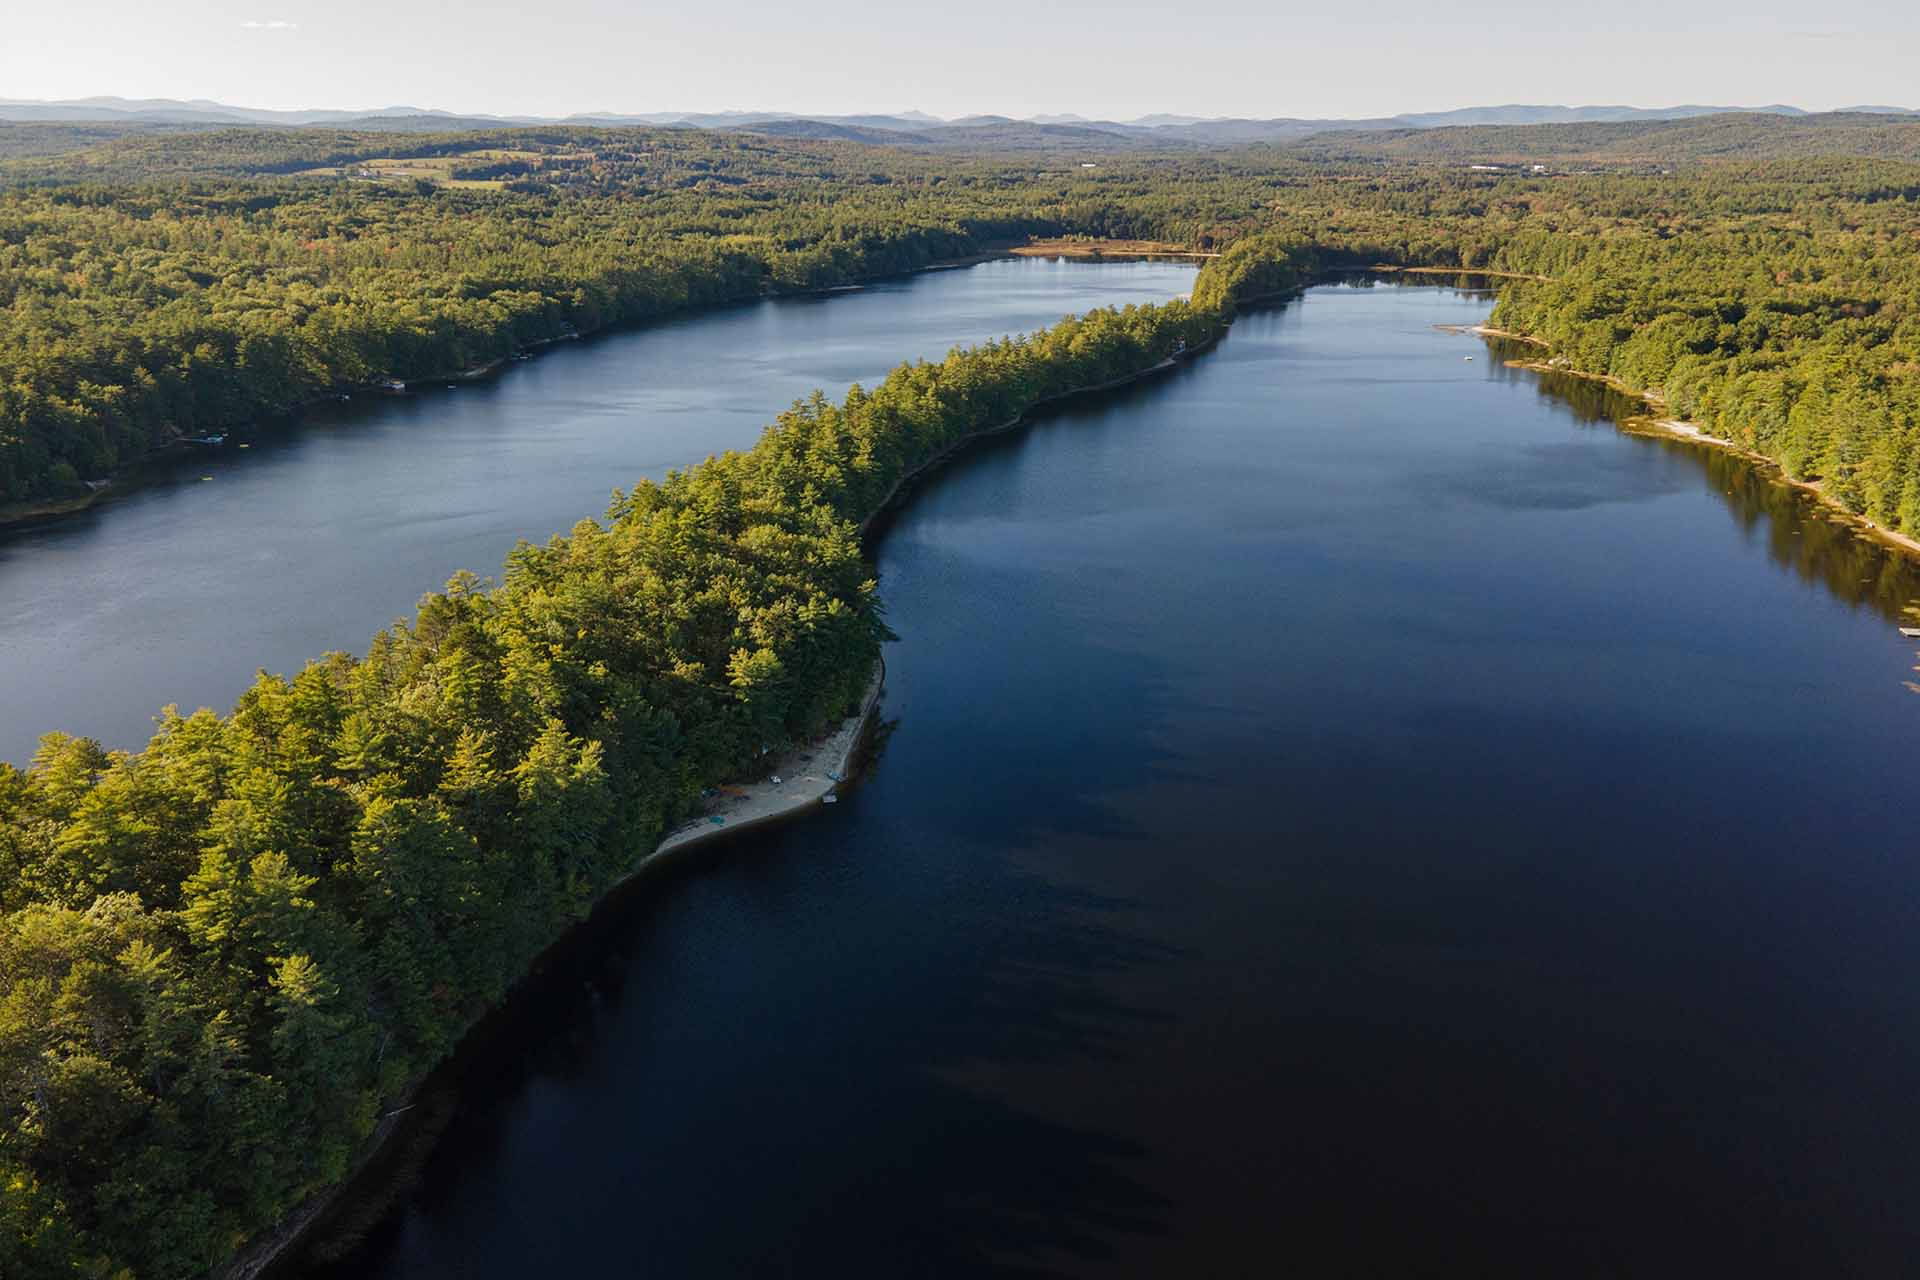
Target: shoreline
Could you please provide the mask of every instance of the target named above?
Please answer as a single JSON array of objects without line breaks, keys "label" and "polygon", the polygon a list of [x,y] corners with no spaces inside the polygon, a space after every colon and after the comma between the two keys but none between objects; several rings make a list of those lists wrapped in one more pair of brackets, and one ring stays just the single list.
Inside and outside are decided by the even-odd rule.
[{"label": "shoreline", "polygon": [[[1545,349],[1549,345],[1541,340],[1515,332],[1484,325],[1458,325],[1445,324],[1433,326],[1439,331],[1454,334],[1499,338]],[[1570,369],[1541,364],[1540,368],[1554,372],[1571,372]]]},{"label": "shoreline", "polygon": [[1081,396],[1119,388],[1174,369],[1194,356],[1213,348],[1223,336],[1224,330],[1205,341],[1157,363],[1122,377],[1061,392],[1036,400],[1006,421],[968,433],[899,478],[875,509],[857,527],[863,542],[872,534],[876,525],[884,527],[886,520],[919,480],[935,471],[977,442],[1031,425],[1029,417],[1035,410]]},{"label": "shoreline", "polygon": [[[0,531],[52,521],[90,509],[104,499],[137,491],[144,473],[182,455],[182,446],[191,443],[177,438],[155,444],[145,452],[114,467],[103,480],[89,482],[89,492],[75,496],[0,505]],[[562,338],[531,341],[513,355],[503,356],[466,370],[392,380],[402,385],[398,391],[383,380],[328,388],[262,415],[260,421],[278,419],[292,421],[305,411],[329,403],[350,399],[355,392],[372,396],[396,396],[427,388],[430,384],[471,383],[485,379],[513,361],[522,351],[530,356],[534,348],[569,339]],[[229,435],[239,424],[225,428]]]},{"label": "shoreline", "polygon": [[[825,296],[857,291],[870,283],[937,271],[952,270],[1017,256],[1015,242],[994,241],[975,253],[935,260],[921,266],[873,273],[820,289],[771,290],[682,309],[642,320],[618,321],[515,344],[513,352],[466,370],[421,374],[395,379],[405,390],[393,391],[384,379],[323,389],[303,398],[264,412],[253,422],[296,418],[303,410],[353,394],[411,394],[449,383],[476,383],[498,373],[522,356],[532,357],[544,348],[624,329],[635,328],[743,304],[788,297]],[[36,499],[0,506],[0,535],[17,528],[55,521],[91,508],[108,495],[119,497],[137,489],[140,471],[165,461],[178,442],[166,441],[112,468],[95,489],[86,494],[63,498]],[[223,429],[231,431],[248,424],[234,422]]]},{"label": "shoreline", "polygon": [[43,521],[50,521],[89,509],[108,493],[115,485],[109,481],[80,495],[0,505],[0,527],[32,525]]},{"label": "shoreline", "polygon": [[[408,379],[396,379],[409,391],[437,382],[471,382],[483,379],[501,369],[521,353],[531,354],[534,344],[530,343],[525,347],[517,348],[513,354],[499,357],[465,370],[438,374],[430,374]],[[539,346],[551,345],[555,342],[568,340],[564,338],[537,340]],[[384,389],[380,384],[371,384],[357,389],[376,391]]]},{"label": "shoreline", "polygon": [[824,804],[854,777],[850,770],[884,694],[886,672],[884,658],[878,660],[858,710],[821,739],[792,746],[767,767],[767,777],[758,782],[717,787],[701,813],[668,833],[632,870],[609,886],[606,894],[611,894],[677,853],[742,832],[783,821]]},{"label": "shoreline", "polygon": [[[1920,539],[1888,528],[1851,510],[1833,498],[1819,482],[1798,480],[1786,474],[1779,461],[1727,439],[1707,433],[1697,425],[1671,416],[1671,407],[1658,395],[1632,388],[1618,378],[1544,360],[1504,360],[1506,366],[1541,373],[1560,374],[1600,383],[1642,405],[1647,412],[1616,424],[1626,434],[1679,441],[1734,454],[1779,483],[1810,495],[1822,517],[1844,526],[1856,534],[1916,560],[1920,560]],[[1549,344],[1531,336],[1482,325],[1470,326],[1437,326],[1448,331],[1510,340],[1549,350]]]},{"label": "shoreline", "polygon": [[[819,740],[794,744],[767,768],[768,776],[756,782],[714,788],[701,814],[670,831],[627,872],[606,885],[586,917],[563,932],[541,954],[565,944],[613,898],[647,876],[684,859],[689,852],[739,834],[791,820],[820,807],[858,777],[851,769],[871,730],[885,690],[886,663],[879,657],[858,709]],[[402,1191],[412,1165],[403,1162],[398,1170],[382,1165],[388,1158],[406,1155],[404,1137],[420,1137],[407,1120],[435,1075],[462,1055],[457,1045],[446,1060],[392,1100],[358,1150],[348,1173],[339,1182],[310,1194],[278,1224],[210,1274],[218,1280],[256,1280],[301,1260],[288,1255],[344,1213],[379,1220]],[[518,992],[511,992],[463,1037],[463,1043],[516,1001]],[[437,1131],[425,1138],[424,1149],[413,1154],[424,1157],[438,1137]],[[536,958],[522,982],[539,972],[542,958]],[[378,1171],[381,1175],[372,1187],[360,1185]]]},{"label": "shoreline", "polygon": [[1140,240],[1099,239],[1077,240],[1054,238],[1043,240],[1030,240],[1025,243],[1009,247],[1005,252],[1008,256],[1076,259],[1081,260],[1171,258],[1207,260],[1219,257],[1219,252],[1185,248],[1171,242]]},{"label": "shoreline", "polygon": [[1409,266],[1399,266],[1387,264],[1377,264],[1365,269],[1373,272],[1421,275],[1466,275],[1504,279],[1520,279],[1538,282],[1550,282],[1552,278],[1531,273],[1505,271],[1485,268]]},{"label": "shoreline", "polygon": [[1028,424],[1027,417],[1034,409],[1075,396],[1118,387],[1173,368],[1176,362],[1171,358],[1122,378],[1071,390],[1037,400],[1007,420],[966,434],[900,477],[874,510],[857,528],[864,542],[876,524],[882,523],[920,479],[938,469],[976,442],[1013,431]]},{"label": "shoreline", "polygon": [[[1818,482],[1797,480],[1787,474],[1777,461],[1724,438],[1710,435],[1693,423],[1651,415],[1621,424],[1626,433],[1686,442],[1731,453],[1748,462],[1777,482],[1810,495],[1814,500],[1822,517],[1846,526],[1854,533],[1920,561],[1920,539],[1885,527],[1865,516],[1853,512],[1831,497]],[[1656,412],[1664,407],[1643,394],[1640,399]]]}]

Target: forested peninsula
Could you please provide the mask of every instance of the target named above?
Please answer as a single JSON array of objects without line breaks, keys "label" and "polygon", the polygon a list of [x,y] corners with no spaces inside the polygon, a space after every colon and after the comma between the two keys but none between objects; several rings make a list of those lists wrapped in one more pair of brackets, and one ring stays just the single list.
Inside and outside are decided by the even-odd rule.
[{"label": "forested peninsula", "polygon": [[539,337],[712,301],[919,265],[1002,236],[1123,233],[1217,250],[1187,301],[1095,313],[901,369],[836,405],[817,395],[782,414],[757,446],[618,493],[602,519],[511,554],[497,589],[463,574],[356,657],[329,653],[290,678],[263,674],[229,714],[167,712],[142,752],[50,733],[27,771],[0,765],[0,1264],[7,1277],[202,1275],[347,1167],[377,1118],[715,783],[747,775],[766,746],[816,732],[858,702],[888,632],[859,529],[906,475],[973,435],[1060,394],[1140,373],[1217,336],[1240,306],[1340,268],[1376,262],[1514,271],[1495,321],[1548,342],[1550,357],[1651,393],[1889,527],[1920,527],[1920,167],[1889,159],[1760,157],[1663,173],[1482,173],[1438,165],[1332,167],[1279,151],[1117,161],[1090,171],[1027,159],[931,159],[851,146],[640,136],[436,140],[440,160],[517,149],[510,176],[380,179],[380,155],[337,142],[298,158],[376,177],[261,169],[256,137],[194,136],[245,171],[140,174],[135,144],[31,162],[0,197],[0,475],[11,498],[39,498],[181,432],[375,374],[470,363]]},{"label": "forested peninsula", "polygon": [[[975,432],[1013,419],[1038,402],[1142,372],[1215,335],[1234,294],[1228,285],[1208,302],[1093,312],[1044,332],[905,367],[836,406],[817,396],[784,413],[759,444],[617,496],[604,521],[514,553],[492,592],[464,575],[424,601],[414,623],[377,635],[361,660],[331,653],[289,680],[263,674],[230,716],[168,712],[144,752],[106,752],[90,741],[49,734],[28,773],[0,768],[0,971],[8,975],[3,1071],[24,1090],[4,1144],[12,1276],[70,1275],[75,1267],[172,1277],[203,1273],[312,1190],[340,1177],[382,1108],[444,1054],[552,942],[716,783],[748,775],[766,745],[817,732],[859,703],[886,632],[857,528],[910,473]],[[1267,259],[1242,278],[1270,286],[1305,278],[1306,268]]]}]

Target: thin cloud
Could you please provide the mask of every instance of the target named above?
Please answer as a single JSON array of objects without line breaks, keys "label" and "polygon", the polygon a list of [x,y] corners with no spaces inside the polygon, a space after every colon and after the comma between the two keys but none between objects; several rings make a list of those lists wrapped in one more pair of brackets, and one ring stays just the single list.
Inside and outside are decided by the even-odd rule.
[{"label": "thin cloud", "polygon": [[282,20],[247,20],[240,24],[243,29],[265,31],[289,31],[298,29],[299,24],[295,22]]}]

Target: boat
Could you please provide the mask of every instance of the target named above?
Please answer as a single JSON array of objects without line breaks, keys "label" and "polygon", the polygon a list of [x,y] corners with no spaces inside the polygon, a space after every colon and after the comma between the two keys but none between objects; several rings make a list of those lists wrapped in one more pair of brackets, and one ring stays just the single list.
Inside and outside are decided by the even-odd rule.
[{"label": "boat", "polygon": [[407,383],[403,380],[395,378],[385,380],[379,384],[381,389],[394,393],[404,393],[407,389]]},{"label": "boat", "polygon": [[183,437],[182,443],[207,447],[218,447],[224,444],[227,438],[225,434],[210,434],[201,436]]},{"label": "boat", "polygon": [[1900,627],[1898,630],[1902,636],[1911,639],[1920,639],[1920,627]]}]

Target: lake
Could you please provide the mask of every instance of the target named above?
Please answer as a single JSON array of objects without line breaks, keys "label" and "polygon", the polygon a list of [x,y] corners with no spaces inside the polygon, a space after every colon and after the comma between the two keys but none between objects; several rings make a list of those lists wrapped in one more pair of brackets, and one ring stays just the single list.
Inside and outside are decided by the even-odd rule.
[{"label": "lake", "polygon": [[855,380],[874,384],[901,361],[942,358],[953,346],[1040,328],[1092,307],[1163,301],[1190,288],[1195,270],[1183,263],[1009,259],[883,281],[852,292],[757,302],[557,346],[485,383],[394,398],[370,395],[305,413],[295,427],[272,423],[233,433],[227,447],[169,461],[130,490],[85,512],[0,536],[0,759],[25,766],[41,734],[54,729],[98,738],[110,747],[144,747],[163,704],[228,710],[259,668],[290,674],[329,648],[362,652],[368,639],[461,569],[494,576],[517,539],[543,540],[605,510],[611,492],[727,449],[748,449],[780,410],[819,387],[838,399]]},{"label": "lake", "polygon": [[[1507,369],[1481,341],[1434,329],[1484,319],[1487,299],[1443,288],[1331,285],[1241,319],[1221,347],[1166,377],[1083,402],[970,452],[919,491],[876,548],[891,627],[886,724],[865,781],[817,817],[733,842],[616,900],[430,1093],[453,1117],[411,1196],[329,1275],[386,1278],[527,1276],[1835,1275],[1904,1273],[1915,1255],[1920,1174],[1920,901],[1909,774],[1920,743],[1914,648],[1893,627],[1918,585],[1908,564],[1816,516],[1803,499],[1730,457],[1618,430],[1628,406],[1595,385]],[[591,350],[538,375],[585,378]]]}]

